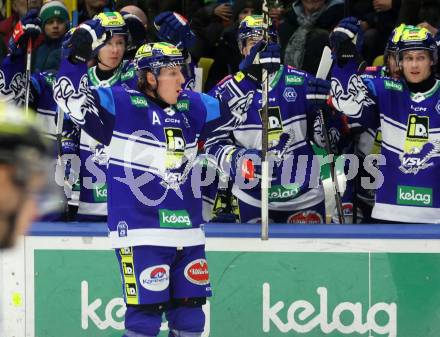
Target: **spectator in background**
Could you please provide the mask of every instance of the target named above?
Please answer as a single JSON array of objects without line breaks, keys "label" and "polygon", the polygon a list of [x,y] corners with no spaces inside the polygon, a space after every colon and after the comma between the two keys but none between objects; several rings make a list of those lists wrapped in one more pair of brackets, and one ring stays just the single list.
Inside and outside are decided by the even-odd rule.
[{"label": "spectator in background", "polygon": [[7,47],[10,39],[12,35],[13,30],[15,26],[22,17],[31,9],[35,9],[39,10],[41,6],[41,0],[13,0],[12,3],[12,15],[4,20],[0,22],[0,36],[3,38],[0,41],[0,60],[6,55],[7,51]]},{"label": "spectator in background", "polygon": [[50,70],[57,72],[61,59],[61,46],[63,38],[69,27],[69,17],[68,10],[63,2],[55,0],[47,2],[43,5],[40,11],[41,26],[45,37],[44,41],[36,50],[34,59],[33,70],[38,72]]},{"label": "spectator in background", "polygon": [[329,44],[329,33],[343,17],[344,7],[344,0],[297,0],[293,4],[291,9],[285,13],[284,22],[280,23],[279,32],[280,42],[284,59],[284,63],[306,71],[313,74],[317,71],[323,48]]},{"label": "spectator in background", "polygon": [[110,11],[111,9],[111,1],[109,0],[84,0],[83,4],[79,6],[79,23],[81,23],[85,21],[93,18],[93,17],[101,12]]},{"label": "spectator in background", "polygon": [[404,21],[398,21],[400,6],[400,0],[352,0],[350,2],[349,15],[357,17],[361,20],[361,26],[364,32],[364,39],[362,55],[367,64],[371,65],[375,58],[380,55],[383,54],[388,38],[395,27],[400,23],[408,23]]}]

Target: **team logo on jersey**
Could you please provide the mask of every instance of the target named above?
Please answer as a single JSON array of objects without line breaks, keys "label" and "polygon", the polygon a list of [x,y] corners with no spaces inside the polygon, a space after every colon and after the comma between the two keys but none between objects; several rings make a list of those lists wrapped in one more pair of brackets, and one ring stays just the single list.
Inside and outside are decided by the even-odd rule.
[{"label": "team logo on jersey", "polygon": [[294,88],[292,87],[286,87],[284,90],[283,95],[284,99],[288,102],[295,102],[297,98],[297,94]]},{"label": "team logo on jersey", "polygon": [[169,273],[170,267],[165,264],[157,265],[147,268],[140,273],[139,277],[139,281],[142,286],[146,289],[152,291],[162,291],[168,288],[169,284]]},{"label": "team logo on jersey", "polygon": [[182,130],[179,128],[164,128],[165,137],[166,141],[167,149],[166,162],[165,164],[167,169],[179,168],[181,166],[183,157],[184,157],[184,152],[186,144],[183,134]]},{"label": "team logo on jersey", "polygon": [[295,223],[296,224],[318,224],[323,223],[323,219],[322,215],[315,211],[300,211],[292,215],[287,219],[287,223],[291,224]]},{"label": "team logo on jersey", "polygon": [[[279,141],[280,135],[282,134],[283,130],[283,126],[281,116],[280,109],[279,105],[275,107],[269,107],[268,110],[268,137],[269,143],[272,143],[276,141]],[[261,119],[262,109],[259,110]]]},{"label": "team logo on jersey", "polygon": [[126,222],[124,221],[119,221],[118,226],[117,224],[117,228],[118,236],[121,237],[127,237],[128,233],[128,226]]},{"label": "team logo on jersey", "polygon": [[109,161],[109,157],[107,153],[106,148],[103,144],[99,143],[95,143],[90,145],[90,149],[93,154],[92,157],[92,161],[97,164],[100,165],[107,165],[108,161]]},{"label": "team logo on jersey", "polygon": [[205,259],[198,259],[191,262],[185,267],[184,272],[185,278],[190,282],[197,285],[205,285],[209,284],[209,276],[208,267],[207,263]]},{"label": "team logo on jersey", "polygon": [[402,205],[429,207],[433,205],[433,194],[431,188],[425,188],[421,187],[409,186],[398,185],[397,192],[397,204]]},{"label": "team logo on jersey", "polygon": [[400,83],[390,80],[384,80],[384,85],[385,89],[399,91],[403,91],[403,87],[402,83]]},{"label": "team logo on jersey", "polygon": [[408,174],[417,174],[421,170],[428,168],[435,164],[430,160],[434,157],[440,156],[440,140],[435,140],[427,143],[423,145],[421,149],[419,147],[415,147],[408,153],[404,153],[400,156],[401,164],[399,168],[403,173]]},{"label": "team logo on jersey", "polygon": [[440,100],[438,100],[435,108],[438,114],[440,114]]}]

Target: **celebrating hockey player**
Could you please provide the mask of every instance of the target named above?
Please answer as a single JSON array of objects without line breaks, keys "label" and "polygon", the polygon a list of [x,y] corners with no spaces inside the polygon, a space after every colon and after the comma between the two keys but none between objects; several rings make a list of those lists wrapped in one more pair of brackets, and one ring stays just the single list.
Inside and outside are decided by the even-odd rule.
[{"label": "celebrating hockey player", "polygon": [[[168,322],[171,336],[200,336],[203,331],[205,318],[201,307],[211,293],[204,247],[204,234],[202,230],[201,198],[193,193],[190,179],[196,159],[198,148],[197,144],[203,131],[215,136],[216,129],[209,129],[210,125],[217,122],[220,110],[219,101],[209,96],[182,90],[184,79],[180,69],[184,59],[179,49],[170,44],[162,42],[141,46],[135,57],[139,91],[131,90],[127,86],[89,87],[86,81],[79,79],[72,81],[74,73],[85,73],[86,61],[92,56],[92,50],[78,58],[76,46],[70,49],[69,56],[62,64],[55,88],[55,98],[60,106],[92,137],[111,149],[107,173],[108,197],[108,223],[111,240],[120,264],[127,310],[125,318],[126,336],[158,336],[164,311]],[[104,32],[98,24],[88,22],[86,28],[81,26],[73,33],[89,38],[95,52],[104,44]]]},{"label": "celebrating hockey player", "polygon": [[440,140],[436,131],[440,126],[439,112],[440,108],[440,85],[433,75],[433,70],[437,63],[437,47],[431,34],[424,28],[406,27],[397,38],[397,60],[401,73],[401,80],[387,78],[362,78],[357,74],[358,64],[357,49],[355,43],[363,40],[356,37],[361,32],[358,19],[348,18],[340,22],[331,35],[331,42],[335,53],[336,63],[333,73],[332,84],[332,102],[334,106],[348,116],[351,124],[356,124],[362,128],[381,129],[382,135],[381,157],[377,157],[381,173],[373,185],[377,188],[376,201],[372,213],[372,217],[381,221],[392,221],[416,223],[437,223],[440,215],[440,191],[435,183],[439,170]]},{"label": "celebrating hockey player", "polygon": [[269,83],[269,152],[273,159],[272,181],[269,191],[269,216],[272,222],[293,223],[323,223],[325,218],[324,195],[322,186],[319,180],[319,164],[313,160],[315,154],[309,141],[311,127],[319,105],[324,104],[329,87],[325,82],[319,80],[300,70],[287,66],[280,65],[280,48],[276,42],[276,34],[272,29],[269,33],[272,41],[263,41],[262,15],[246,16],[240,24],[238,38],[239,48],[244,57],[240,65],[240,72],[223,80],[215,89],[217,95],[222,102],[233,114],[241,117],[241,121],[230,133],[210,149],[210,153],[216,156],[222,173],[230,177],[232,184],[232,194],[236,196],[238,205],[237,218],[238,222],[260,222],[261,209],[261,189],[259,184],[243,186],[241,182],[246,179],[258,178],[260,174],[262,122],[260,112],[262,104],[261,85],[262,67],[266,68],[270,74]]}]

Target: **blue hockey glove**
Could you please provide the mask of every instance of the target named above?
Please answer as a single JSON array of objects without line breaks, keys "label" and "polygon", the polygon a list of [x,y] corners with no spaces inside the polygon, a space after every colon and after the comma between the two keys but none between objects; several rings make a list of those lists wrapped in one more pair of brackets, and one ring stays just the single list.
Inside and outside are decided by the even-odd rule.
[{"label": "blue hockey glove", "polygon": [[127,49],[126,49],[128,53],[136,52],[139,47],[146,43],[146,30],[142,22],[136,15],[130,13],[122,12],[121,13],[127,26],[129,32],[129,36],[128,40]]},{"label": "blue hockey glove", "polygon": [[180,49],[185,49],[189,48],[194,45],[195,41],[195,35],[191,30],[188,21],[184,17],[177,13],[169,11],[165,11],[156,16],[154,20],[154,25],[157,30],[157,34],[159,39],[165,42],[173,44]]},{"label": "blue hockey glove", "polygon": [[29,38],[36,39],[41,33],[41,22],[38,11],[36,9],[32,9],[18,22],[14,28],[13,33],[9,41],[8,49],[11,54],[17,54],[26,47],[27,42]]},{"label": "blue hockey glove", "polygon": [[349,17],[340,21],[336,28],[332,32],[330,35],[330,45],[333,51],[333,58],[339,63],[337,64],[343,65],[353,58],[358,58],[362,48],[363,44],[363,33],[362,29],[360,25],[360,20],[354,17]]},{"label": "blue hockey glove", "polygon": [[312,109],[322,108],[327,106],[327,100],[329,99],[329,95],[331,87],[331,83],[330,81],[312,77],[308,80],[306,90],[306,98],[310,106],[312,106]]},{"label": "blue hockey glove", "polygon": [[237,148],[230,156],[230,174],[231,178],[235,178],[239,173],[242,178],[249,180],[261,177],[261,151],[254,149]]},{"label": "blue hockey glove", "polygon": [[261,72],[263,68],[267,70],[270,74],[271,73],[279,69],[281,61],[280,57],[281,53],[279,44],[272,42],[266,43],[265,41],[261,40],[251,48],[250,52],[242,61],[239,66],[239,70],[247,72],[257,78],[261,78]]},{"label": "blue hockey glove", "polygon": [[109,37],[102,26],[100,20],[95,19],[86,21],[76,28],[73,32],[70,38],[63,43],[63,54],[69,58],[71,62],[76,63],[85,62],[93,56],[98,55],[99,49],[103,47]]}]

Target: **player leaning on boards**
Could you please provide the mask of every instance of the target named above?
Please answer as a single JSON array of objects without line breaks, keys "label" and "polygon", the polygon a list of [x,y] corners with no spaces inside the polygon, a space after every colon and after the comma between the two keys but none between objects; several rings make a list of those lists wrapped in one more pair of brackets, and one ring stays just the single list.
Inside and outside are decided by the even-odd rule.
[{"label": "player leaning on boards", "polygon": [[[191,176],[198,149],[197,143],[203,138],[202,131],[215,135],[216,129],[210,127],[212,123],[217,123],[220,109],[218,101],[207,95],[181,90],[184,80],[181,69],[184,60],[181,52],[173,45],[166,43],[144,44],[138,51],[135,58],[139,91],[132,90],[125,86],[99,87],[91,88],[69,79],[73,73],[83,73],[87,65],[72,56],[62,62],[55,88],[55,98],[60,106],[95,139],[109,146],[109,162],[107,174],[108,196],[108,223],[111,241],[120,263],[127,310],[125,318],[125,336],[158,336],[163,312],[169,322],[170,336],[200,336],[204,328],[204,317],[202,306],[211,292],[204,247],[205,238],[202,229],[201,198],[194,195],[191,184]],[[97,29],[89,32],[95,51],[102,45],[103,32]],[[80,25],[74,34],[85,34]]]},{"label": "player leaning on boards", "polygon": [[[239,47],[243,57],[240,67],[241,71],[232,76],[228,76],[213,89],[219,98],[232,114],[240,116],[241,120],[226,136],[210,148],[210,153],[218,159],[219,166],[223,174],[227,175],[233,184],[232,193],[238,200],[238,222],[259,222],[261,215],[261,186],[254,184],[253,188],[243,188],[242,178],[252,178],[252,171],[257,179],[260,173],[262,121],[260,112],[262,104],[261,81],[262,67],[266,67],[269,74],[268,114],[269,118],[269,152],[274,165],[269,193],[269,217],[273,222],[290,223],[321,223],[325,221],[324,193],[319,177],[319,164],[314,155],[310,141],[312,137],[313,123],[320,104],[324,105],[330,88],[329,84],[293,67],[280,65],[280,48],[277,42],[277,35],[274,29],[270,28],[270,42],[262,41],[263,33],[263,18],[259,15],[245,17],[239,25],[238,39]],[[244,158],[252,158],[244,170],[241,164]]]},{"label": "player leaning on boards", "polygon": [[371,216],[381,222],[388,221],[418,223],[438,223],[440,218],[440,189],[437,182],[440,171],[440,81],[435,79],[433,70],[437,63],[437,47],[431,34],[425,28],[411,27],[402,31],[397,47],[397,59],[401,72],[401,80],[389,78],[361,78],[357,73],[358,59],[353,41],[360,41],[357,35],[361,32],[359,21],[354,18],[347,18],[340,22],[333,32],[330,39],[337,59],[332,76],[332,102],[334,106],[348,116],[351,124],[357,123],[360,127],[376,129],[380,127],[382,134],[382,144],[381,153],[384,157],[379,161],[380,169],[383,175],[383,182],[377,189],[376,200]]}]

